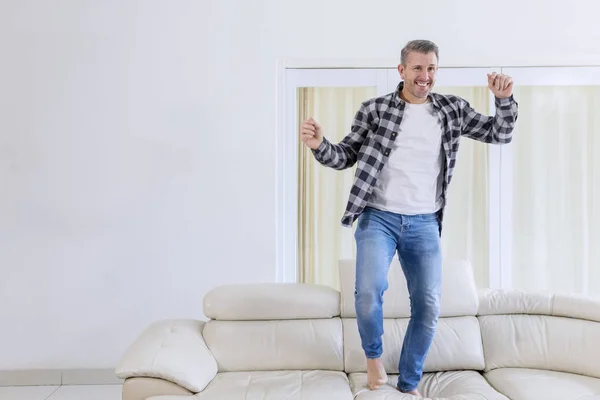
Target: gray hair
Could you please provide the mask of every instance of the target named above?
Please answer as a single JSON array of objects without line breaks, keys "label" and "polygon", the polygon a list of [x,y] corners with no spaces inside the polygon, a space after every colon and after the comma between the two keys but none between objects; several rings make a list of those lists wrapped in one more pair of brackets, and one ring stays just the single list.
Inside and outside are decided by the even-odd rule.
[{"label": "gray hair", "polygon": [[414,40],[408,42],[402,50],[401,53],[401,64],[406,66],[408,55],[411,52],[416,52],[426,54],[431,52],[435,53],[437,59],[439,60],[439,52],[438,48],[436,44],[428,40]]}]

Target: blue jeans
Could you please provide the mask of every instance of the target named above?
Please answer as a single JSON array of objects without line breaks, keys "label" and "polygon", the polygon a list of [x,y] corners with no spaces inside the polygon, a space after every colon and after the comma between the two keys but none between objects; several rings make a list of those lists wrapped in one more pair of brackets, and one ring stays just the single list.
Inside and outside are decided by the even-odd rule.
[{"label": "blue jeans", "polygon": [[442,269],[439,225],[436,214],[402,215],[367,207],[359,218],[355,235],[357,247],[355,295],[355,304],[359,331],[363,349],[367,358],[379,358],[382,354],[383,316],[382,307],[382,297],[388,286],[387,276],[391,261],[396,251],[406,279],[410,300],[411,316],[405,336],[399,362],[399,371],[398,390],[405,392],[415,390],[422,377],[423,365],[436,331],[440,308],[441,284]]}]

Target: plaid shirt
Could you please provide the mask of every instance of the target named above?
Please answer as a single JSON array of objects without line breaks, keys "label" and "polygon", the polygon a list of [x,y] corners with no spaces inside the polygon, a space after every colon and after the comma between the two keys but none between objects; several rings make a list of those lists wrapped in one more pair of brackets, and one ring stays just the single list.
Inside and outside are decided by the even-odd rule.
[{"label": "plaid shirt", "polygon": [[[355,117],[349,134],[339,144],[333,144],[324,138],[318,149],[312,151],[316,160],[325,166],[340,170],[352,167],[357,163],[357,168],[344,215],[341,221],[343,226],[350,227],[364,209],[373,190],[374,185],[392,150],[392,142],[396,139],[402,121],[405,103],[399,96],[404,84],[402,81],[395,92],[363,102]],[[438,215],[441,231],[444,209],[446,205],[446,192],[453,175],[461,136],[492,144],[502,144],[511,142],[513,129],[518,115],[518,104],[512,97],[495,100],[496,112],[494,117],[478,114],[465,99],[455,96],[430,93],[429,98],[443,126],[442,141],[445,158],[444,182],[442,189],[443,206]]]}]

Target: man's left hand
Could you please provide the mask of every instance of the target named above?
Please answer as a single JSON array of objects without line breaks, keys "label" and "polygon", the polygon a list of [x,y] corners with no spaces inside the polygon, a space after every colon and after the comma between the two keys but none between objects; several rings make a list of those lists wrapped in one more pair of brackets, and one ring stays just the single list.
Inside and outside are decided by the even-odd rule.
[{"label": "man's left hand", "polygon": [[491,74],[487,74],[488,80],[488,86],[492,92],[496,97],[501,99],[510,97],[512,95],[513,87],[513,83],[512,78],[506,75],[495,72]]}]

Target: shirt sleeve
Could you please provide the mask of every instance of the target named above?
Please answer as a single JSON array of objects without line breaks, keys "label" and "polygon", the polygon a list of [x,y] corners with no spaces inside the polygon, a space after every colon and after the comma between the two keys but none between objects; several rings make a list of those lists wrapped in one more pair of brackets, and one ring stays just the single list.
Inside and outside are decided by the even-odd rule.
[{"label": "shirt sleeve", "polygon": [[490,116],[484,115],[475,111],[466,100],[460,99],[462,119],[461,127],[462,129],[462,135],[478,141],[494,144],[503,144],[511,142],[514,128],[518,115],[518,104],[512,96],[503,99],[495,98],[495,116]]},{"label": "shirt sleeve", "polygon": [[323,141],[319,147],[312,151],[314,156],[317,161],[326,166],[337,170],[341,170],[352,167],[357,161],[357,156],[360,149],[365,140],[373,122],[373,119],[370,112],[370,105],[363,103],[357,112],[351,126],[351,131],[337,144],[333,144],[324,137]]}]

